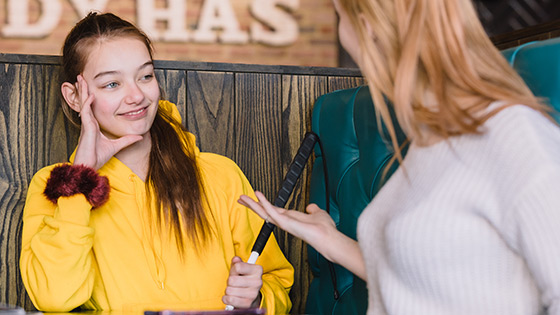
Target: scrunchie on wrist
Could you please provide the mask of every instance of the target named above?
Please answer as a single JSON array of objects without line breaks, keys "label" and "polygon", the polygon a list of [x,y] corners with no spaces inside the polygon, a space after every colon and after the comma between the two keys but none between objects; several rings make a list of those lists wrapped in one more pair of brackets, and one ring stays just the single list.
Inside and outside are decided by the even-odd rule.
[{"label": "scrunchie on wrist", "polygon": [[78,165],[65,164],[57,166],[52,170],[43,193],[50,201],[56,204],[59,197],[66,197],[81,193],[85,196],[89,203],[94,207],[98,207],[102,205],[108,200],[110,188],[108,178],[104,176],[100,176],[94,169],[83,165]]}]

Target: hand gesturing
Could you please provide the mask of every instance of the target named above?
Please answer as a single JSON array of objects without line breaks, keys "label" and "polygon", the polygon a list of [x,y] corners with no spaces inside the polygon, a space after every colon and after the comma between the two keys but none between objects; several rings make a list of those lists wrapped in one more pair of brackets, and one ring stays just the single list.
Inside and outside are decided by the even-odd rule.
[{"label": "hand gesturing", "polygon": [[310,204],[307,208],[307,214],[296,210],[289,210],[273,206],[265,197],[262,193],[257,191],[256,194],[258,201],[253,200],[250,196],[242,195],[238,201],[242,205],[250,208],[262,218],[274,224],[283,230],[301,239],[313,247],[329,259],[329,239],[334,236],[340,234],[337,230],[333,220],[326,211],[324,211],[314,204]]}]

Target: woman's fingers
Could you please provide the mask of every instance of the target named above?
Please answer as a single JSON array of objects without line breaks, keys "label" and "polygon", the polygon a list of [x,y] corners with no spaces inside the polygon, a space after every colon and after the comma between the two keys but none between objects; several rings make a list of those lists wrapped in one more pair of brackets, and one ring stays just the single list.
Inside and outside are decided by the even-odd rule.
[{"label": "woman's fingers", "polygon": [[139,135],[127,135],[114,140],[110,140],[113,142],[113,150],[111,151],[114,151],[111,156],[115,154],[124,148],[130,145],[143,139],[143,137]]},{"label": "woman's fingers", "polygon": [[309,239],[309,229],[316,224],[310,214],[303,213],[295,210],[288,210],[276,207],[271,204],[262,193],[257,191],[255,193],[258,199],[258,202],[248,196],[244,195],[240,197],[240,203],[250,208],[262,218],[277,226],[281,229],[293,235],[306,241]]},{"label": "woman's fingers", "polygon": [[77,87],[79,91],[80,105],[80,112],[79,114],[81,118],[82,124],[87,126],[93,122],[97,127],[96,121],[91,108],[94,98],[94,94],[89,94],[87,82],[83,78],[81,75],[78,75],[77,80]]},{"label": "woman's fingers", "polygon": [[79,94],[81,109],[83,109],[82,107],[86,104],[87,100],[90,95],[89,95],[87,83],[84,78],[80,75],[78,75],[77,78],[77,82]]},{"label": "woman's fingers", "polygon": [[315,204],[313,202],[306,207],[306,212],[310,214],[317,213],[319,211],[324,211]]},{"label": "woman's fingers", "polygon": [[261,204],[254,200],[250,197],[246,195],[243,195],[239,197],[238,203],[242,204],[242,205],[251,209],[258,215],[263,219],[267,220],[267,213],[265,209],[263,208]]},{"label": "woman's fingers", "polygon": [[262,280],[263,270],[262,266],[243,262],[238,256],[233,257],[224,297],[222,299],[227,305],[231,305],[237,308],[248,308],[259,302],[259,293],[263,283]]}]

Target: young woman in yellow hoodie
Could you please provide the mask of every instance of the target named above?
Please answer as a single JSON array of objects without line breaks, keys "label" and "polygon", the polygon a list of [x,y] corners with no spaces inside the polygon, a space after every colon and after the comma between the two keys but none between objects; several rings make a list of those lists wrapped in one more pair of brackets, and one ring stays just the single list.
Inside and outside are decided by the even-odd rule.
[{"label": "young woman in yellow hoodie", "polygon": [[183,129],[176,106],[160,99],[160,88],[154,74],[151,41],[137,27],[112,14],[91,13],[77,24],[67,36],[63,49],[63,81],[61,89],[65,102],[63,109],[68,119],[81,127],[80,139],[69,163],[47,166],[36,173],[30,185],[24,211],[23,238],[20,265],[24,284],[34,305],[41,311],[69,311],[79,307],[83,309],[129,311],[169,309],[224,309],[226,304],[239,308],[263,307],[269,314],[289,312],[291,305],[288,294],[293,281],[293,268],[284,257],[275,240],[271,239],[256,265],[244,263],[249,257],[253,243],[264,221],[236,201],[241,194],[255,196],[249,182],[235,163],[224,156],[198,152],[193,135]]}]

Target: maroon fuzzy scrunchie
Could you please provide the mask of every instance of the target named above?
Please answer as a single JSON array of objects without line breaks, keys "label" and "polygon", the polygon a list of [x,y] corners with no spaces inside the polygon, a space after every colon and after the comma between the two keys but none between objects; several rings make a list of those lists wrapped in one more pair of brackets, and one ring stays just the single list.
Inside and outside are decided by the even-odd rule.
[{"label": "maroon fuzzy scrunchie", "polygon": [[56,167],[52,170],[43,193],[49,200],[56,204],[59,197],[63,196],[66,197],[82,193],[93,207],[98,207],[102,205],[108,200],[110,188],[108,178],[104,176],[100,176],[95,170],[89,167],[81,165],[75,165],[65,164]]}]

